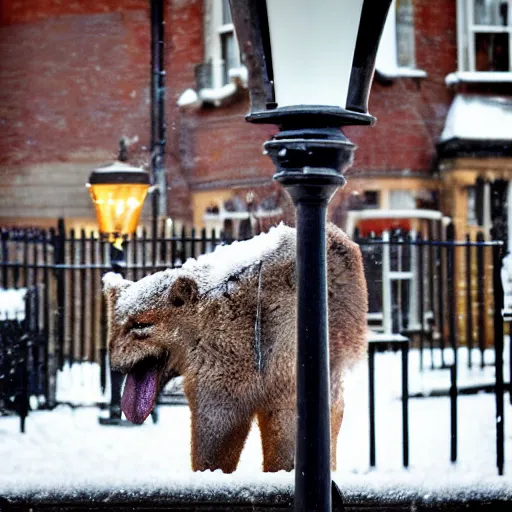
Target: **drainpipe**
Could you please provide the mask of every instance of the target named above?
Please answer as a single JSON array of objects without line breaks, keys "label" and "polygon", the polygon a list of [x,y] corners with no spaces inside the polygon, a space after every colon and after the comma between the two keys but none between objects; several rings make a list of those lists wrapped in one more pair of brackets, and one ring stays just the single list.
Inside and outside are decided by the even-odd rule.
[{"label": "drainpipe", "polygon": [[[167,215],[166,194],[166,178],[164,166],[165,134],[165,119],[164,112],[165,90],[164,51],[164,25],[163,0],[150,0],[151,24],[151,171],[153,183],[155,187],[152,197],[152,232],[153,244],[156,245],[158,222],[158,218]],[[156,262],[156,247],[153,246],[153,266]]]}]

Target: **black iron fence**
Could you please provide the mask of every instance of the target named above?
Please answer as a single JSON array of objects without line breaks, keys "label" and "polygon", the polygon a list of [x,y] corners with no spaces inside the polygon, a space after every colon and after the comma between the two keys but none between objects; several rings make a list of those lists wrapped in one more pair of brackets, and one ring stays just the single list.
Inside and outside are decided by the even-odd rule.
[{"label": "black iron fence", "polygon": [[54,379],[48,379],[48,342],[39,328],[39,290],[35,288],[26,289],[24,310],[12,315],[2,312],[0,316],[0,414],[17,414],[20,418],[20,431],[25,432],[25,421],[30,408],[29,404],[30,396],[44,404],[50,399],[51,393],[50,387],[55,385]]},{"label": "black iron fence", "polygon": [[[494,284],[493,279],[495,250],[499,250],[502,257],[501,242],[486,240],[483,233],[479,232],[472,238],[468,233],[462,241],[455,239],[454,227],[450,223],[438,239],[425,238],[421,233],[385,232],[381,236],[355,237],[362,250],[369,289],[369,326],[378,332],[399,333],[411,336],[421,351],[420,370],[424,369],[424,353],[426,349],[466,346],[470,351],[467,363],[470,368],[475,364],[472,348],[478,348],[479,355],[478,363],[482,368],[485,364],[484,351],[494,345],[494,321],[491,313],[494,308]],[[443,349],[437,362],[434,357],[429,358],[431,367],[446,367]],[[500,260],[498,271],[502,267]]]},{"label": "black iron fence", "polygon": [[[458,399],[461,394],[491,392],[495,394],[497,468],[500,475],[504,470],[504,393],[508,390],[512,401],[512,383],[504,380],[504,298],[502,278],[503,246],[502,241],[486,240],[481,231],[473,238],[468,234],[463,241],[456,240],[454,227],[451,223],[442,231],[440,239],[432,240],[418,232],[384,232],[381,236],[355,237],[362,250],[369,291],[369,324],[373,333],[370,337],[369,389],[370,419],[370,466],[376,463],[375,373],[375,352],[379,350],[402,349],[402,426],[404,467],[409,465],[408,371],[407,348],[411,345],[419,349],[419,371],[434,370],[450,371],[450,388],[434,390],[435,395],[450,396],[450,460],[455,463],[458,453]],[[459,350],[463,346],[467,354],[466,362],[470,369],[473,365],[473,348],[478,348],[480,368],[492,363],[495,367],[495,382],[491,384],[478,384],[461,387],[458,380],[459,368]],[[494,352],[494,360],[486,363],[484,355],[490,347]],[[425,362],[425,350],[430,351],[430,364],[427,370]],[[509,375],[512,375],[512,361],[510,361]]]},{"label": "black iron fence", "polygon": [[[0,243],[0,289],[38,287],[40,291],[38,301],[37,327],[39,339],[46,340],[47,351],[45,358],[48,377],[46,387],[55,377],[56,370],[77,362],[96,362],[101,364],[101,384],[104,392],[106,384],[106,308],[102,296],[101,276],[112,269],[113,263],[111,245],[108,240],[93,233],[66,229],[61,220],[56,229],[2,229]],[[183,228],[178,232],[163,221],[158,237],[150,237],[146,229],[124,240],[124,252],[123,273],[127,279],[137,280],[156,271],[179,267],[185,260],[212,251],[218,244],[231,243],[231,239],[214,230],[208,231]]]},{"label": "black iron fence", "polygon": [[[401,348],[404,352],[402,378],[404,466],[409,464],[408,441],[409,432],[408,403],[410,397],[407,377],[409,372],[407,352],[410,345],[420,350],[419,371],[445,370],[451,373],[451,387],[442,391],[451,399],[450,460],[457,460],[458,433],[457,400],[461,394],[482,391],[493,392],[496,397],[497,466],[502,474],[504,463],[504,392],[512,389],[503,376],[503,293],[500,273],[502,266],[502,243],[486,239],[482,233],[456,240],[454,229],[450,224],[432,240],[428,233],[385,233],[381,236],[355,237],[362,249],[369,288],[369,326],[376,335],[370,354],[382,349]],[[93,233],[65,229],[61,221],[55,230],[2,230],[0,244],[0,287],[37,289],[37,305],[32,306],[31,322],[32,342],[32,366],[39,368],[32,390],[45,398],[49,406],[55,405],[55,382],[57,370],[65,365],[86,361],[100,363],[102,392],[106,386],[106,310],[101,291],[101,276],[112,268],[110,243]],[[214,230],[174,229],[163,222],[158,237],[153,237],[145,230],[124,241],[124,274],[127,279],[137,280],[158,270],[179,267],[188,258],[212,251],[217,245],[232,242]],[[461,346],[469,348],[467,366],[475,365],[473,348],[478,348],[478,366],[496,365],[496,378],[493,385],[461,387],[458,380],[458,352]],[[375,465],[375,409],[370,408],[370,462]],[[484,361],[487,348],[494,348],[494,361]],[[408,341],[406,350],[396,336],[403,336]],[[370,365],[370,382],[374,379]],[[431,360],[427,366],[427,350]]]}]

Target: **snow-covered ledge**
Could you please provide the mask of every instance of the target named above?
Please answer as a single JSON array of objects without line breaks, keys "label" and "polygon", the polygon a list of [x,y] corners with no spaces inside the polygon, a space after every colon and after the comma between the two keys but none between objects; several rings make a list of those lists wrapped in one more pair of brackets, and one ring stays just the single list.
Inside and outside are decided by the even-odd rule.
[{"label": "snow-covered ledge", "polygon": [[447,86],[455,85],[459,83],[512,83],[512,72],[480,72],[458,71],[449,74],[445,78],[445,82]]},{"label": "snow-covered ledge", "polygon": [[377,66],[377,70],[379,74],[388,79],[401,78],[425,78],[428,76],[426,72],[420,69],[407,67],[387,67]]},{"label": "snow-covered ledge", "polygon": [[230,82],[222,87],[214,88],[204,88],[197,91],[190,88],[185,90],[180,96],[177,101],[177,105],[181,108],[197,108],[205,104],[212,105],[218,107],[227,99],[235,95],[239,89],[246,89],[248,81],[248,72],[246,66],[240,66],[242,67],[230,69],[228,74]]},{"label": "snow-covered ledge", "polygon": [[[47,510],[64,506],[74,510],[134,510],[141,509],[178,510],[215,510],[220,512],[238,510],[265,511],[292,510],[294,482],[294,474],[282,472],[271,474],[256,473],[252,476],[235,474],[226,475],[219,472],[189,473],[175,475],[171,478],[167,475],[141,475],[141,479],[137,481],[115,478],[117,468],[112,467],[108,479],[84,475],[83,482],[65,482],[65,478],[58,484],[53,477],[50,483],[42,477],[37,484],[21,478],[18,485],[0,483],[0,510]],[[424,474],[421,478],[417,476],[391,473],[357,475],[335,474],[334,479],[344,495],[344,504],[352,510],[438,510],[461,510],[470,511],[493,510],[500,505],[512,506],[512,483],[506,477],[491,477],[484,479],[469,476],[462,479],[437,477],[433,474]]]}]

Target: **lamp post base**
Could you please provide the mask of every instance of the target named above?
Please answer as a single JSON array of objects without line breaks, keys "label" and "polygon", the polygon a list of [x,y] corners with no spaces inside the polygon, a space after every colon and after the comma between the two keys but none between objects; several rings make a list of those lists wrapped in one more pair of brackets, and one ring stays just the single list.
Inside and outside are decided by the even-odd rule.
[{"label": "lamp post base", "polygon": [[297,342],[297,426],[295,472],[295,502],[294,507],[296,512],[332,512],[333,501],[332,496],[333,489],[331,480],[329,343],[327,313],[326,213],[328,204],[337,189],[346,183],[342,172],[351,165],[355,146],[336,128],[314,128],[316,129],[284,130],[265,144],[265,148],[278,170],[273,177],[289,191],[296,208]]}]

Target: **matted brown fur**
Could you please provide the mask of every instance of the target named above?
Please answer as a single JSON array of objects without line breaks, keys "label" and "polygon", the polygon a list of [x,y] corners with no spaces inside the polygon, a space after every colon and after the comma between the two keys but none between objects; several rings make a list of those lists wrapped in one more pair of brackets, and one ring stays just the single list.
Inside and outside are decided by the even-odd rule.
[{"label": "matted brown fur", "polygon": [[[295,229],[282,227],[287,230],[273,253],[237,275],[230,276],[219,290],[205,291],[199,274],[195,275],[194,270],[177,269],[147,277],[151,295],[143,280],[135,283],[121,279],[106,281],[105,292],[108,298],[110,355],[112,367],[128,374],[137,363],[151,357],[158,361],[161,387],[177,374],[183,376],[185,393],[190,404],[192,423],[192,470],[220,469],[228,473],[235,470],[253,418],[258,420],[263,448],[263,471],[292,470],[294,465],[296,410],[295,381],[296,313],[295,258]],[[367,294],[360,249],[338,228],[329,223],[327,232],[330,359],[332,467],[336,466],[336,446],[344,408],[342,382],[343,372],[365,355]],[[259,301],[261,309],[261,342],[259,348],[255,342],[256,313]],[[257,291],[261,263],[261,288]]]}]

